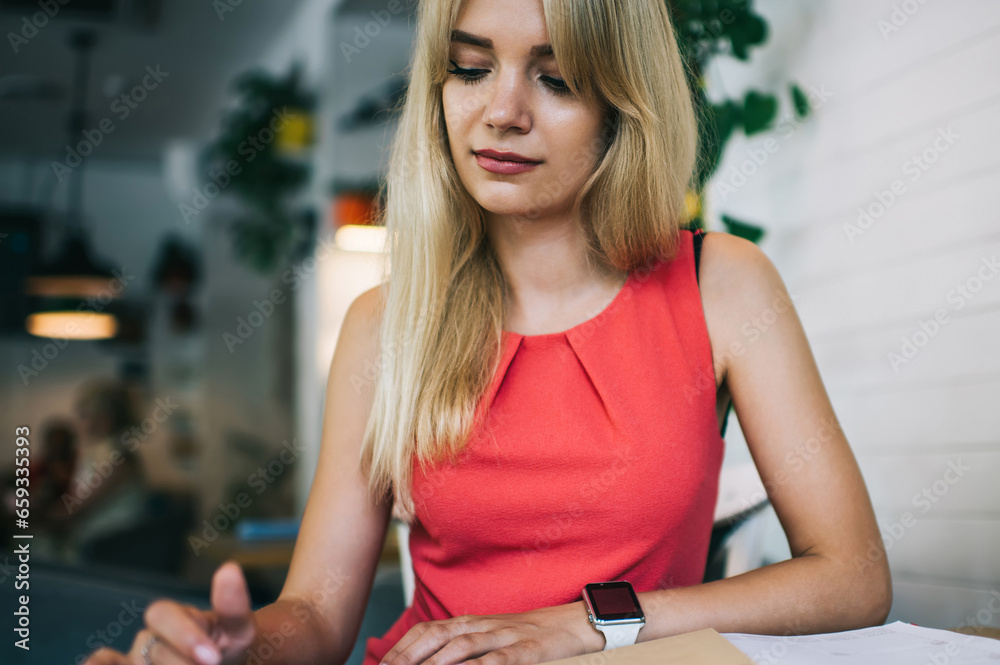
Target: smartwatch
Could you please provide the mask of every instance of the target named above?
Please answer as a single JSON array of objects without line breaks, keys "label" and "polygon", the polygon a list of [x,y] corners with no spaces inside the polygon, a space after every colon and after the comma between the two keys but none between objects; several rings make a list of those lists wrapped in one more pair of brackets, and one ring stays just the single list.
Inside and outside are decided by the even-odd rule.
[{"label": "smartwatch", "polygon": [[604,633],[606,640],[604,650],[635,644],[640,629],[645,625],[645,617],[631,584],[625,581],[586,584],[582,595],[587,607],[589,619],[594,628]]}]

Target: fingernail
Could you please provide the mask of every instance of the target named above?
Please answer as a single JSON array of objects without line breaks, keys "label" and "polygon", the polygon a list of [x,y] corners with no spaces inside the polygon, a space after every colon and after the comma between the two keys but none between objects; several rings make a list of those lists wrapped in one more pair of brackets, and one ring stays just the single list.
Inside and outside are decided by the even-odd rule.
[{"label": "fingernail", "polygon": [[197,645],[194,650],[197,659],[205,665],[217,665],[220,660],[220,656],[216,650],[206,645]]}]

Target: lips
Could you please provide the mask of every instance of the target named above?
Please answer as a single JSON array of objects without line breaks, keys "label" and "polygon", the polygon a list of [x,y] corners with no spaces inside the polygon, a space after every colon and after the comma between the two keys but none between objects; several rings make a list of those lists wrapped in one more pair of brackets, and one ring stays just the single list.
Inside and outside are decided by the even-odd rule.
[{"label": "lips", "polygon": [[523,163],[534,164],[541,163],[540,160],[534,160],[514,152],[503,152],[490,149],[484,149],[486,150],[474,151],[475,154],[506,162]]},{"label": "lips", "polygon": [[473,151],[478,165],[483,169],[491,173],[506,176],[513,176],[531,171],[539,166],[542,162],[514,152],[489,149]]}]

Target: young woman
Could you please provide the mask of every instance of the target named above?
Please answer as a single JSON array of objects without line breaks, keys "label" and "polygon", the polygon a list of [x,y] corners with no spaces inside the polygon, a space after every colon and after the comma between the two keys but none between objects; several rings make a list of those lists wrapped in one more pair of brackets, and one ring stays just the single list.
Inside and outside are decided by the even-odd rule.
[{"label": "young woman", "polygon": [[[412,524],[410,547],[417,581],[413,603],[383,637],[367,641],[366,664],[535,663],[601,650],[606,637],[591,624],[580,593],[586,583],[631,581],[645,615],[638,642],[699,629],[775,634],[840,631],[884,622],[892,599],[889,571],[864,481],[836,419],[785,287],[771,262],[752,243],[720,233],[709,233],[696,268],[694,234],[680,228],[697,150],[694,111],[664,0],[424,0],[419,7],[415,56],[387,180],[388,282],[357,297],[346,316],[330,370],[320,458],[287,580],[278,601],[252,613],[240,569],[229,561],[214,576],[210,612],[162,600],[150,605],[127,662],[184,663],[344,663],[354,645],[392,510]],[[787,536],[793,558],[724,580],[701,585],[723,448],[720,430],[730,396],[757,467]],[[90,662],[126,662],[115,652],[101,651]]]}]

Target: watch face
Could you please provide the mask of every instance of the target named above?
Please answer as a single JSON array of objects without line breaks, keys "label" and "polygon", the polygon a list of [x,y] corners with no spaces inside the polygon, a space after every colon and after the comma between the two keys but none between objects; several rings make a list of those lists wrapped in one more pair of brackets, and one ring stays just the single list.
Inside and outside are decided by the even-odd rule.
[{"label": "watch face", "polygon": [[637,598],[631,585],[627,582],[610,582],[604,583],[587,584],[585,588],[595,615],[595,619],[603,621],[612,621],[643,618],[643,614]]}]

